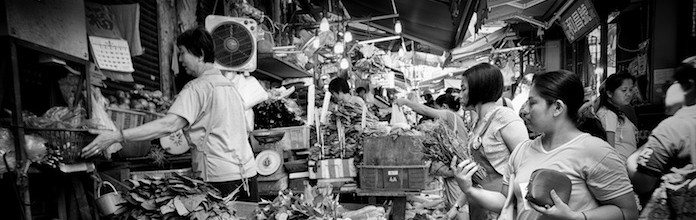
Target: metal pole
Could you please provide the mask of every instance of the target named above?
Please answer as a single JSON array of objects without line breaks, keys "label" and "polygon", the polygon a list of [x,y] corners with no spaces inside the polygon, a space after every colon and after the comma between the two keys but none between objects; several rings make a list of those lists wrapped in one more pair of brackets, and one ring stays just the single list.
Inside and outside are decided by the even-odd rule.
[{"label": "metal pole", "polygon": [[607,15],[603,13],[599,16],[600,18],[600,53],[600,63],[599,65],[603,68],[603,72],[601,80],[604,81],[606,78],[608,74],[608,30]]}]

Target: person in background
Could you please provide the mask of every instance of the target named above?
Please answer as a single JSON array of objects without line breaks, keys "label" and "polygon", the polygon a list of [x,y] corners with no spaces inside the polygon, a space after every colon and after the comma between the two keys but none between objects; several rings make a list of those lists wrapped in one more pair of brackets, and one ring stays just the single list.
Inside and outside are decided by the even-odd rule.
[{"label": "person in background", "polygon": [[211,35],[203,29],[198,28],[185,31],[176,40],[180,52],[179,59],[188,73],[196,78],[186,84],[164,117],[136,127],[118,131],[94,131],[98,136],[82,150],[82,156],[87,157],[97,155],[109,146],[117,142],[138,141],[150,140],[168,135],[182,129],[190,143],[192,159],[192,169],[196,175],[219,190],[223,197],[227,196],[239,187],[240,191],[236,197],[241,201],[258,202],[258,194],[256,177],[257,173],[255,159],[248,138],[247,126],[238,126],[245,121],[243,101],[236,88],[214,65],[213,41]]},{"label": "person in background", "polygon": [[647,142],[628,158],[627,163],[635,191],[639,194],[646,194],[651,192],[659,185],[663,193],[654,192],[653,197],[666,194],[666,202],[657,202],[666,205],[658,218],[650,217],[655,215],[650,203],[645,207],[641,216],[647,215],[647,219],[696,219],[696,190],[694,186],[696,179],[696,56],[687,59],[676,68],[674,77],[683,91],[683,106],[672,116],[659,123],[649,136]]},{"label": "person in background", "polygon": [[[402,98],[396,99],[393,104],[401,106],[407,106],[417,113],[426,117],[434,119],[442,119],[452,131],[456,134],[458,139],[464,143],[468,140],[468,131],[461,117],[455,113],[459,110],[459,104],[455,97],[451,95],[443,94],[438,97],[436,102],[438,107],[436,108],[430,107],[423,104]],[[444,195],[447,208],[458,212],[458,219],[468,219],[468,214],[466,209],[458,209],[466,204],[465,197],[454,179],[454,174],[449,166],[440,162],[435,161],[430,164],[430,174],[442,177],[444,181]]]},{"label": "person in background", "polygon": [[361,106],[366,107],[365,101],[361,98],[350,94],[350,87],[347,81],[343,78],[337,77],[332,80],[329,84],[329,89],[334,99],[340,102],[345,102],[357,104]]},{"label": "person in background", "polygon": [[624,160],[633,153],[637,149],[636,136],[637,128],[620,108],[624,107],[629,105],[632,98],[632,91],[635,80],[629,73],[616,73],[607,78],[600,89],[599,105],[596,114],[605,129],[608,143],[617,150]]},{"label": "person in background", "polygon": [[460,103],[457,97],[453,96],[453,95],[444,94],[439,96],[438,97],[435,101],[435,106],[440,109],[450,110],[454,112],[458,112],[460,108]]},{"label": "person in background", "polygon": [[[526,128],[522,120],[513,109],[496,104],[501,97],[504,89],[503,75],[498,67],[487,63],[481,63],[466,70],[463,75],[460,98],[462,106],[474,110],[478,117],[469,135],[468,147],[470,151],[477,152],[483,157],[481,162],[487,172],[487,179],[478,184],[485,189],[495,191],[505,190],[503,186],[503,176],[507,169],[506,165],[511,153],[517,145],[529,139]],[[471,219],[488,219],[495,218],[495,214],[486,211],[475,202],[470,203]]]},{"label": "person in background", "polygon": [[367,90],[363,87],[357,87],[355,91],[358,96],[359,97],[363,99],[363,101],[367,102],[366,93],[367,95]]},{"label": "person in background", "polygon": [[[576,74],[566,71],[555,71],[535,75],[529,97],[528,116],[534,130],[542,132],[543,135],[533,140],[526,141],[515,148],[506,166],[505,184],[512,187],[511,194],[504,194],[497,190],[488,190],[474,186],[471,178],[481,165],[465,159],[457,165],[452,164],[459,185],[469,198],[476,201],[487,209],[505,214],[516,209],[517,220],[542,219],[612,219],[621,220],[637,218],[637,207],[625,164],[611,146],[606,142],[585,132],[578,111],[583,101],[583,88],[582,83]],[[532,172],[541,168],[552,169],[565,174],[570,178],[572,186],[570,198],[566,205],[553,190],[549,193],[555,205],[544,207],[538,206],[525,200],[526,192]]]}]

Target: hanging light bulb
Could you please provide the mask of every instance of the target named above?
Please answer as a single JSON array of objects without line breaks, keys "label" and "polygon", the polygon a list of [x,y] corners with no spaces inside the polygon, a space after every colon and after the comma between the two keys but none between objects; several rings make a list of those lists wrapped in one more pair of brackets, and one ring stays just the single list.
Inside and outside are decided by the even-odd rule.
[{"label": "hanging light bulb", "polygon": [[403,57],[405,54],[405,50],[402,48],[400,48],[398,52],[399,57]]},{"label": "hanging light bulb", "polygon": [[321,32],[328,31],[329,29],[329,24],[328,19],[324,17],[325,18],[322,18],[319,29],[320,29]]},{"label": "hanging light bulb", "polygon": [[348,59],[346,58],[342,58],[340,61],[340,68],[343,69],[348,69],[349,65]]},{"label": "hanging light bulb", "polygon": [[344,35],[344,42],[349,42],[353,40],[352,35],[353,34],[349,31],[346,31]]},{"label": "hanging light bulb", "polygon": [[344,47],[343,43],[339,42],[337,42],[334,46],[333,50],[335,54],[340,54],[344,52]]},{"label": "hanging light bulb", "polygon": [[394,26],[395,33],[400,34],[402,31],[402,26],[400,21],[398,20],[397,20]]}]

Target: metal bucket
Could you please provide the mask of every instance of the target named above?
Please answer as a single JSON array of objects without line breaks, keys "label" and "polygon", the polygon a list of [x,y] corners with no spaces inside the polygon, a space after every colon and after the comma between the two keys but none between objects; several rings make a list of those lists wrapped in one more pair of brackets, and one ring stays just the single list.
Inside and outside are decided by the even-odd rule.
[{"label": "metal bucket", "polygon": [[[99,195],[96,201],[97,206],[99,210],[102,215],[110,215],[115,213],[120,207],[120,205],[123,201],[123,199],[115,188],[110,182],[104,181],[99,186],[97,190],[97,195]],[[105,194],[101,194],[101,190],[105,185],[110,187],[112,191]]]}]

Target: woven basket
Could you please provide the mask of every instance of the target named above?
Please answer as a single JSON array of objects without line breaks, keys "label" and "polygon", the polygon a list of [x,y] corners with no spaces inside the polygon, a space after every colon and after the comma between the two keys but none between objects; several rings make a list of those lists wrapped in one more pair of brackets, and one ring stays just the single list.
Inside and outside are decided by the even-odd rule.
[{"label": "woven basket", "polygon": [[35,134],[46,139],[48,144],[52,145],[58,149],[63,158],[62,162],[68,164],[77,162],[80,158],[82,148],[84,147],[97,137],[96,135],[89,133],[88,130],[80,129],[55,129],[33,128],[26,128],[27,133]]},{"label": "woven basket", "polygon": [[[164,115],[158,113],[142,112],[113,108],[107,108],[107,112],[118,129],[126,129],[136,127],[148,122],[155,120],[164,116]],[[151,140],[145,141],[131,141],[122,143],[123,149],[118,152],[119,156],[125,158],[141,157],[145,156],[150,152],[151,146]]]}]

